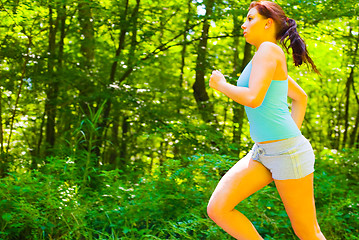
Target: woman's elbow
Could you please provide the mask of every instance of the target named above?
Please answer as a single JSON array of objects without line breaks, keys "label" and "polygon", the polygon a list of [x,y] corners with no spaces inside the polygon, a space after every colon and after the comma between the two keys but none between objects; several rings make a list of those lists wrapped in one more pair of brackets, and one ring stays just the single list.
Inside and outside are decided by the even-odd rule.
[{"label": "woman's elbow", "polygon": [[302,94],[295,99],[292,100],[294,104],[295,101],[297,104],[305,105],[306,106],[308,101],[308,97],[307,94],[303,93],[305,94]]},{"label": "woman's elbow", "polygon": [[308,94],[307,96],[306,92],[303,91],[299,91],[301,92],[297,92],[296,94],[288,94],[288,95],[293,101],[302,102],[307,102],[308,98]]},{"label": "woman's elbow", "polygon": [[308,100],[308,94],[307,96],[306,92],[303,91],[302,95],[301,96],[301,101],[305,102],[306,104]]},{"label": "woman's elbow", "polygon": [[308,96],[306,92],[304,90],[302,93],[302,97],[307,100],[308,98]]},{"label": "woman's elbow", "polygon": [[254,98],[249,101],[247,106],[252,108],[256,108],[260,106],[262,104],[263,100],[263,99]]}]

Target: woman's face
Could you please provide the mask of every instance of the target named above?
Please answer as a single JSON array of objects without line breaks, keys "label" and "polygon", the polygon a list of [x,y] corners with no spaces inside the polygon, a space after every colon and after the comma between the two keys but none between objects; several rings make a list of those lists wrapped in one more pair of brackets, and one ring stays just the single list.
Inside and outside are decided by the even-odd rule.
[{"label": "woman's face", "polygon": [[247,42],[253,45],[257,45],[255,44],[260,41],[261,38],[264,34],[265,28],[267,23],[267,19],[263,17],[263,16],[259,14],[256,8],[253,8],[248,12],[246,20],[241,27],[243,30],[244,36]]}]

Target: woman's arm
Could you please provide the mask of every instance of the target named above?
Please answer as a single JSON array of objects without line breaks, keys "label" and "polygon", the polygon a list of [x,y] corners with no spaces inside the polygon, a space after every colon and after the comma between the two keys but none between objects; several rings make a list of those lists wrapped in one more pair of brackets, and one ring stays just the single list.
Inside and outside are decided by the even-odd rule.
[{"label": "woman's arm", "polygon": [[291,115],[294,121],[300,130],[300,128],[301,128],[305,113],[307,104],[307,95],[303,89],[289,76],[288,77],[288,95],[292,100],[292,108]]},{"label": "woman's arm", "polygon": [[243,105],[254,108],[256,107],[254,104],[254,95],[250,88],[236,86],[226,82],[225,78],[224,77],[221,72],[217,71],[213,71],[209,83],[210,87],[223,93],[230,98],[240,104]]},{"label": "woman's arm", "polygon": [[240,87],[227,83],[223,75],[218,71],[213,71],[210,80],[210,87],[211,87],[223,93],[235,101],[243,105],[250,107],[255,108],[261,105],[263,101],[267,91],[269,87],[277,66],[278,53],[278,48],[272,43],[266,42],[262,43],[252,61],[252,68],[248,87]]}]

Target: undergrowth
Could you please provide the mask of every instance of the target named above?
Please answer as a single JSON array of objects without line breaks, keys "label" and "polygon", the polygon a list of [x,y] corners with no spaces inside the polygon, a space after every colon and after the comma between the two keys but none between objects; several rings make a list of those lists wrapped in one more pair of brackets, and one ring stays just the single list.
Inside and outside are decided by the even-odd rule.
[{"label": "undergrowth", "polygon": [[[179,160],[168,160],[165,165],[139,178],[132,178],[130,174],[115,170],[98,170],[95,184],[87,186],[82,184],[82,176],[76,174],[79,170],[74,166],[75,159],[52,157],[45,166],[37,170],[18,172],[9,172],[7,177],[0,180],[0,239],[149,239],[233,239],[208,218],[206,211],[207,202],[221,176],[237,161],[235,157],[215,155],[198,155]],[[316,163],[315,184],[315,192],[318,220],[322,230],[328,239],[359,239],[358,200],[358,150],[351,150],[336,152],[327,150],[318,154],[319,158]],[[239,204],[237,208],[250,219],[263,237],[268,240],[281,240],[297,239],[292,230],[289,220],[273,183],[272,183]]]}]

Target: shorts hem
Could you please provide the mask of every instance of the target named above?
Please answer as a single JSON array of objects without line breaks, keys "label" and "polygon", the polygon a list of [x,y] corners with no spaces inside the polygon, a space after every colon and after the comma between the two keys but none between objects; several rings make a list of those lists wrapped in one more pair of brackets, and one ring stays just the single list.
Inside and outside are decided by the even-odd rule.
[{"label": "shorts hem", "polygon": [[305,174],[302,174],[302,176],[298,176],[292,177],[294,176],[282,177],[277,177],[273,176],[271,177],[275,180],[287,180],[300,179],[305,177],[315,172],[315,170],[311,171]]}]

